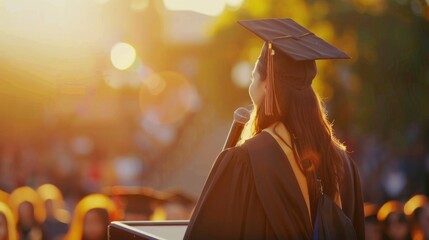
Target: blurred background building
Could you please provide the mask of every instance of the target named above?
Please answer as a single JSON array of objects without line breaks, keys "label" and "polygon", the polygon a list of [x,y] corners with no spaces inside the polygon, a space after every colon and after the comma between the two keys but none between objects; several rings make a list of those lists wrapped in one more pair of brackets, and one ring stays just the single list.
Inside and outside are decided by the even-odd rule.
[{"label": "blurred background building", "polygon": [[215,0],[211,1],[147,0],[0,0],[0,189],[9,193],[21,186],[37,187],[45,183],[51,183],[59,187],[70,210],[84,195],[100,192],[102,188],[116,185],[149,187],[159,190],[180,189],[195,197],[199,195],[212,163],[223,146],[235,108],[251,103],[247,91],[252,68],[263,43],[236,24],[237,19],[285,17],[292,18],[351,55],[351,60],[321,61],[317,62],[319,73],[313,85],[325,101],[337,135],[343,141],[360,167],[366,201],[381,204],[389,200],[404,201],[415,194],[429,194],[429,2],[424,0],[335,0],[331,1],[295,0]]}]

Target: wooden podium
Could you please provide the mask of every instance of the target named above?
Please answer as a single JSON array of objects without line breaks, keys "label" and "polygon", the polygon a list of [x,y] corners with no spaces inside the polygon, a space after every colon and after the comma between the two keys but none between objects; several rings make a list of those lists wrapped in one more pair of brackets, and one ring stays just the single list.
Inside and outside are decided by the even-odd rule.
[{"label": "wooden podium", "polygon": [[126,239],[147,240],[182,240],[189,222],[187,219],[182,221],[116,221],[112,222],[109,226],[109,240],[122,240]]}]

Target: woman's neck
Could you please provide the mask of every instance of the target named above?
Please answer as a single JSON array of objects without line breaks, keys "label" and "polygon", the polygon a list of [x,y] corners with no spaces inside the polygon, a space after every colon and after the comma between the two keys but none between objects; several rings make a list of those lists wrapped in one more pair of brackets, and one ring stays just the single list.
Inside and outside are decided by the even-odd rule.
[{"label": "woman's neck", "polygon": [[292,146],[291,136],[289,132],[282,122],[275,122],[268,127],[263,130],[264,131],[268,132],[272,135],[276,136],[280,138],[284,141],[285,141],[285,144],[289,146]]}]

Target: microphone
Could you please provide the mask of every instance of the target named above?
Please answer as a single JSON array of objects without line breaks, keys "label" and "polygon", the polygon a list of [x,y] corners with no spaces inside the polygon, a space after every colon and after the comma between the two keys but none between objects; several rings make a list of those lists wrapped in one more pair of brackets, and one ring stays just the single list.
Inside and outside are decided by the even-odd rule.
[{"label": "microphone", "polygon": [[223,150],[235,146],[240,138],[242,132],[245,124],[249,120],[251,111],[253,106],[247,107],[249,108],[241,107],[237,108],[234,112],[234,119],[231,126],[225,143],[223,147]]}]

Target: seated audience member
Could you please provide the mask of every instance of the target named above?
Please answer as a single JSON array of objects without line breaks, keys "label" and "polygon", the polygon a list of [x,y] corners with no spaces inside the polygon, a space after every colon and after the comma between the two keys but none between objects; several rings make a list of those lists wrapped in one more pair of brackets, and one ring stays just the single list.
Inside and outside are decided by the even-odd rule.
[{"label": "seated audience member", "polygon": [[116,220],[115,217],[116,210],[114,202],[106,196],[101,194],[92,194],[85,197],[79,201],[74,211],[73,218],[69,231],[66,236],[65,240],[107,240],[108,236],[108,226],[111,220]]},{"label": "seated audience member", "polygon": [[46,218],[42,226],[43,226],[45,236],[44,240],[53,240],[62,239],[68,230],[68,226],[70,218],[69,212],[65,209],[63,197],[61,191],[55,186],[51,184],[45,184],[36,189],[44,203],[46,210]]},{"label": "seated audience member", "polygon": [[164,204],[163,204],[165,212],[166,212],[166,220],[186,220],[190,219],[191,214],[196,202],[195,198],[192,197],[186,194],[181,191],[176,190],[174,191],[170,191],[167,195],[167,196],[164,200]]},{"label": "seated audience member", "polygon": [[16,222],[14,217],[11,211],[5,202],[0,202],[0,240],[17,240],[17,235],[15,225]]},{"label": "seated audience member", "polygon": [[[154,190],[149,188],[115,186],[105,190],[105,193],[111,197],[122,211],[122,220],[129,221],[141,221],[154,220],[153,217],[155,209],[159,209],[160,203],[162,200]],[[155,220],[165,220],[164,216]]]},{"label": "seated audience member", "polygon": [[365,239],[368,240],[381,240],[381,227],[379,221],[377,220],[377,216],[378,208],[375,204],[369,203],[364,203],[364,207],[365,225]]},{"label": "seated audience member", "polygon": [[419,230],[420,236],[415,239],[420,239],[429,240],[429,205],[427,204],[423,206],[418,208],[415,210],[414,217],[417,223],[417,227]]},{"label": "seated audience member", "polygon": [[429,200],[426,196],[422,195],[415,195],[407,201],[404,207],[405,213],[411,217],[412,221],[412,230],[413,240],[429,240]]},{"label": "seated audience member", "polygon": [[15,189],[10,195],[9,200],[9,205],[13,213],[17,219],[17,228],[20,240],[33,240],[44,239],[44,234],[42,224],[44,222],[46,215],[44,206],[43,202],[39,196],[36,191],[29,187],[26,186]]},{"label": "seated audience member", "polygon": [[377,214],[377,219],[381,222],[382,226],[382,236],[384,240],[411,240],[411,230],[410,223],[407,218],[404,212],[402,205],[396,201],[389,201],[382,205]]}]

